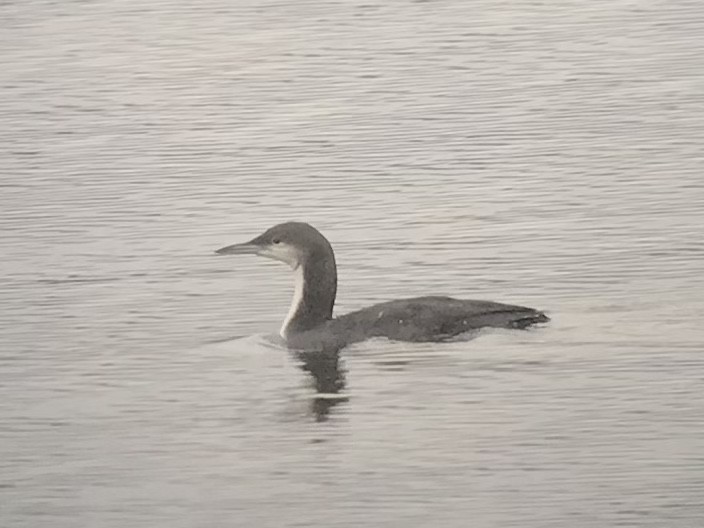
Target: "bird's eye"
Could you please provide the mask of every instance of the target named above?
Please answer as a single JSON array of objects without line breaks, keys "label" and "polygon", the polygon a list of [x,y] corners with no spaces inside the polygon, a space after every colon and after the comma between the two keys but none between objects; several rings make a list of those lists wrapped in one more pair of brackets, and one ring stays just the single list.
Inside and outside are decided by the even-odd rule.
[{"label": "bird's eye", "polygon": [[280,239],[276,238],[272,240],[273,244],[278,244],[280,243]]}]

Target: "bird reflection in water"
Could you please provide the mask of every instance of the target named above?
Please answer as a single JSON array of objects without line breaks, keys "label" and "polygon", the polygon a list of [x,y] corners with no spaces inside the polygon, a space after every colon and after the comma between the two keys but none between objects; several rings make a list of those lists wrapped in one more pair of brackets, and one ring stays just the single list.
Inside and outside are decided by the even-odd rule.
[{"label": "bird reflection in water", "polygon": [[338,349],[333,348],[320,351],[296,351],[295,356],[300,362],[300,368],[312,375],[313,386],[316,393],[311,403],[311,410],[317,422],[322,422],[327,420],[332,409],[341,403],[346,402],[349,398],[344,392],[346,382],[344,368],[341,362]]}]

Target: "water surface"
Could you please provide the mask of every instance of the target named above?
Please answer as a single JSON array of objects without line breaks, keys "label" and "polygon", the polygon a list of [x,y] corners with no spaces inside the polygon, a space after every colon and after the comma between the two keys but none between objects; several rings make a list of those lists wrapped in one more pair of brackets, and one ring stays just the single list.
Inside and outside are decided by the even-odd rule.
[{"label": "water surface", "polygon": [[[192,6],[170,0],[70,2],[28,1],[1,4],[0,184],[0,525],[16,527],[368,526],[519,527],[695,527],[704,523],[704,406],[702,402],[704,289],[702,227],[704,223],[704,63],[700,49],[704,11],[699,2],[570,1],[558,3],[476,1],[302,2],[206,0]],[[366,342],[343,352],[344,399],[320,404],[310,376],[271,340],[287,311],[293,279],[285,267],[250,257],[216,258],[211,251],[289,219],[309,220],[331,238],[340,268],[339,313],[393,298],[437,293],[543,307],[554,322],[531,332],[488,331],[473,339],[440,345]]]}]

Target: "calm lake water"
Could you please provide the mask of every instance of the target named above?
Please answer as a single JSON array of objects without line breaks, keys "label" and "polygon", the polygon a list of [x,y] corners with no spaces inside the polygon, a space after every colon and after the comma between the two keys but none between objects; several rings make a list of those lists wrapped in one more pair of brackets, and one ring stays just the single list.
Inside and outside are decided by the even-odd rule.
[{"label": "calm lake water", "polygon": [[[689,528],[704,526],[704,119],[704,5],[699,1],[358,1],[204,0],[199,2],[112,0],[50,2],[27,0],[0,3],[0,249],[0,526],[17,528],[134,527],[634,527]],[[524,304],[548,310],[552,324],[529,332],[487,331],[470,340],[443,344],[361,343],[343,351],[344,400],[317,400],[312,377],[272,339],[288,309],[293,280],[287,267],[252,257],[215,257],[213,249],[250,238],[274,223],[291,219],[310,221],[327,235],[336,249],[340,274],[337,313],[398,297],[440,294]]]}]

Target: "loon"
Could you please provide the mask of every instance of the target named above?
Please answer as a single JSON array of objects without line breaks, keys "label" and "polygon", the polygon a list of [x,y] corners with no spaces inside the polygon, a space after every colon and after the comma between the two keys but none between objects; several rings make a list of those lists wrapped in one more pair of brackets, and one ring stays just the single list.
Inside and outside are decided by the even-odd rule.
[{"label": "loon", "polygon": [[293,302],[279,333],[288,347],[299,350],[337,350],[345,346],[374,337],[385,337],[392,340],[414,342],[436,342],[446,340],[466,332],[484,327],[523,329],[534,324],[550,321],[545,314],[532,308],[480,300],[461,300],[448,297],[430,296],[395,300],[378,304],[334,318],[333,311],[337,288],[337,271],[334,253],[330,243],[316,228],[304,222],[286,222],[272,227],[248,242],[235,244],[218,249],[216,253],[221,255],[242,254],[253,254],[281,261],[289,265],[296,275]]}]

